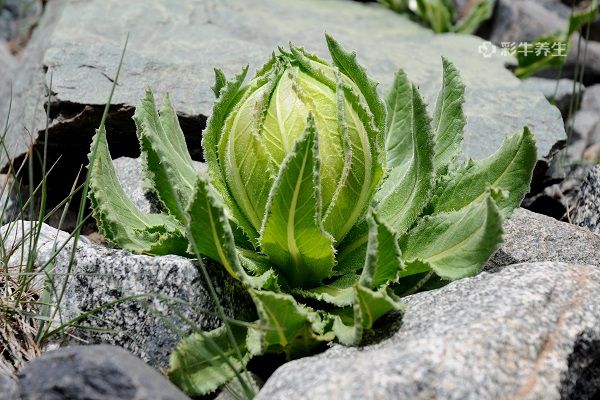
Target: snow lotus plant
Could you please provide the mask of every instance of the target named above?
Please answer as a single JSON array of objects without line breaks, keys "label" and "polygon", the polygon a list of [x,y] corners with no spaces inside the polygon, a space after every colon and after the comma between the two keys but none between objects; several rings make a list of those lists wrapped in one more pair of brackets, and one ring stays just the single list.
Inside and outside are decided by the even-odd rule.
[{"label": "snow lotus plant", "polygon": [[[104,127],[100,127],[92,143],[96,157],[90,160],[90,198],[99,228],[108,241],[133,252],[158,255],[173,254],[214,260],[245,287],[256,305],[257,319],[246,324],[230,324],[209,333],[196,333],[183,340],[172,354],[170,378],[191,395],[210,392],[234,376],[255,355],[281,351],[289,358],[304,355],[321,342],[335,341],[355,346],[379,318],[390,311],[402,310],[401,296],[476,274],[501,243],[503,217],[508,217],[528,190],[536,155],[534,140],[528,128],[506,139],[497,153],[482,161],[461,162],[459,156],[465,121],[462,109],[464,88],[456,68],[444,58],[442,86],[431,119],[419,92],[402,71],[398,72],[385,102],[377,95],[376,84],[357,63],[355,54],[346,52],[332,37],[326,37],[333,64],[292,45],[273,57],[245,84],[247,68],[230,81],[218,70],[214,89],[217,99],[202,138],[208,176],[196,172],[169,98],[165,96],[160,113],[149,90],[134,114],[148,189],[155,192],[165,212],[146,215],[136,208],[119,185],[110,159]],[[232,349],[231,337],[238,341],[238,353]]]}]

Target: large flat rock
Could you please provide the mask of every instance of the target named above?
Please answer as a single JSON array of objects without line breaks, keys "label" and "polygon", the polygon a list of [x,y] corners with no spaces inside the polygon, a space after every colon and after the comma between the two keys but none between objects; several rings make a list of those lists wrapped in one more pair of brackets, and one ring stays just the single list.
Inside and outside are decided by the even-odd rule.
[{"label": "large flat rock", "polygon": [[[210,87],[213,81],[213,67],[222,68],[230,77],[248,63],[254,69],[262,64],[276,47],[292,41],[326,57],[323,32],[331,33],[348,48],[358,51],[360,60],[380,83],[383,91],[389,86],[397,69],[402,67],[421,88],[430,104],[434,101],[441,79],[441,55],[446,56],[459,66],[467,87],[466,112],[468,119],[464,146],[468,157],[481,158],[495,151],[505,136],[527,125],[536,133],[540,157],[547,155],[555,144],[565,136],[559,111],[548,103],[541,93],[526,88],[504,67],[505,57],[484,58],[478,51],[481,38],[450,34],[436,35],[403,17],[375,4],[368,5],[344,0],[319,1],[269,0],[252,1],[214,0],[193,0],[182,2],[163,0],[95,0],[77,1],[57,0],[54,6],[63,8],[62,13],[45,32],[38,32],[37,40],[47,44],[38,64],[33,81],[41,79],[48,85],[52,76],[53,108],[50,134],[51,150],[59,152],[62,144],[68,143],[72,161],[82,159],[94,128],[98,125],[102,106],[106,102],[126,34],[131,34],[121,78],[113,101],[116,105],[109,119],[109,138],[113,143],[131,146],[134,126],[129,119],[146,86],[151,86],[158,94],[170,91],[192,147],[197,146],[203,124],[210,113],[214,98]],[[23,126],[32,121],[16,118],[11,135],[23,136]],[[19,146],[13,154],[23,153],[26,141],[13,139]],[[116,149],[118,155],[132,155],[130,150]],[[43,128],[38,123],[33,134]]]},{"label": "large flat rock", "polygon": [[350,348],[337,345],[322,354],[290,362],[279,368],[265,384],[256,399],[339,399],[445,399],[472,399],[476,400],[511,399],[595,399],[600,393],[600,382],[597,378],[600,362],[600,271],[597,267],[551,263],[533,263],[509,266],[496,273],[483,273],[475,277],[454,282],[441,289],[410,296],[406,299],[407,311],[391,336],[379,343],[359,348]]}]

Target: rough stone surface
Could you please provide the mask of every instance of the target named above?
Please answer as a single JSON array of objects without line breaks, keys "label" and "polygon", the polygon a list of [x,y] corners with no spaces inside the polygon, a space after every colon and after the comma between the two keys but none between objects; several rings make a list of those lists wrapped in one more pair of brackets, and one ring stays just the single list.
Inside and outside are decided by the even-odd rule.
[{"label": "rough stone surface", "polygon": [[79,346],[51,351],[32,361],[20,374],[19,385],[22,400],[62,400],[66,399],[75,400],[109,399],[138,400],[154,399],[159,400],[184,400],[188,398],[163,376],[140,360],[119,347],[103,345]]},{"label": "rough stone surface", "polygon": [[[102,343],[113,344],[123,347],[157,367],[167,367],[170,353],[180,338],[191,331],[190,322],[196,327],[208,330],[216,328],[220,323],[215,314],[215,307],[197,265],[191,260],[176,256],[166,256],[156,257],[131,254],[125,251],[110,249],[92,244],[87,240],[81,240],[77,248],[75,261],[71,267],[69,262],[71,249],[70,243],[56,256],[54,264],[48,267],[53,305],[62,296],[57,313],[51,312],[54,317],[53,326],[74,321],[78,327],[68,330],[69,335],[52,340],[61,344]],[[253,318],[254,307],[245,294],[221,268],[207,266],[221,304],[230,317]],[[55,253],[54,246],[55,242],[58,249],[69,240],[69,235],[44,225],[37,246],[36,266],[40,267],[46,265]],[[24,225],[17,223],[0,227],[0,233],[7,238],[4,243],[7,252],[22,240],[22,231],[29,232],[30,228],[29,221]],[[28,255],[17,252],[10,257],[11,266]],[[89,313],[89,317],[81,319],[82,313]],[[40,286],[44,283],[39,275]],[[100,329],[91,330],[85,327]]]},{"label": "rough stone surface", "polygon": [[[38,31],[36,48],[48,49],[26,64],[34,70],[20,72],[20,78],[48,83],[52,74],[53,107],[50,134],[52,143],[59,147],[67,143],[74,163],[84,160],[88,144],[107,98],[126,33],[131,33],[122,75],[108,123],[109,141],[117,153],[112,156],[135,155],[136,148],[131,115],[146,86],[152,86],[159,97],[168,90],[171,94],[193,151],[199,151],[200,131],[215,99],[211,89],[214,67],[222,68],[228,76],[240,71],[243,65],[250,64],[253,69],[261,65],[276,47],[292,41],[326,56],[323,32],[331,33],[348,48],[358,51],[360,60],[374,77],[382,82],[382,91],[388,88],[397,69],[401,66],[422,89],[429,103],[433,104],[441,79],[441,54],[457,63],[467,87],[465,110],[468,118],[465,145],[467,156],[481,158],[495,151],[505,137],[527,125],[536,133],[540,157],[547,155],[556,142],[565,137],[560,114],[538,93],[522,88],[518,79],[505,69],[503,57],[486,58],[477,52],[482,40],[473,36],[438,35],[378,5],[339,0],[327,1],[263,0],[259,2],[242,2],[231,0],[193,0],[174,5],[167,0],[139,0],[124,2],[116,0],[72,1],[56,0],[54,8],[68,3],[57,21]],[[21,124],[32,120],[18,117],[14,135],[21,138]],[[22,139],[14,154],[19,154],[25,150]],[[28,93],[35,97],[40,94],[27,88]],[[34,133],[41,129],[40,124],[34,124]]]},{"label": "rough stone surface", "polygon": [[279,368],[265,384],[257,399],[426,399],[591,399],[600,394],[600,383],[596,378],[600,361],[600,268],[547,262],[513,265],[493,274],[485,272],[475,277],[454,282],[441,289],[410,296],[406,299],[407,311],[393,329],[395,333],[378,343],[358,348],[349,348],[337,345],[322,354],[290,362]]},{"label": "rough stone surface", "polygon": [[571,79],[558,79],[560,80],[535,77],[533,77],[523,80],[522,86],[533,92],[537,91],[542,93],[550,102],[558,107],[565,120],[568,117],[570,104],[573,97],[574,89],[576,96],[581,96],[585,92],[585,88],[583,85],[577,84]]},{"label": "rough stone surface", "polygon": [[[7,44],[0,39],[0,71],[2,71],[0,74],[0,95],[4,96],[5,94],[10,92],[10,88],[12,81],[12,71],[16,62],[15,58],[10,53],[6,45]],[[0,112],[0,116],[1,114],[4,121],[6,110],[2,109]]]},{"label": "rough stone surface", "polygon": [[595,110],[600,113],[600,84],[590,86],[583,96],[581,104],[581,108],[585,110]]},{"label": "rough stone surface", "polygon": [[13,400],[18,398],[18,387],[16,382],[10,377],[4,374],[0,374],[0,400]]},{"label": "rough stone surface", "polygon": [[[159,202],[155,195],[146,191],[143,184],[144,177],[141,165],[141,158],[122,157],[112,160],[120,183],[129,197],[140,210],[147,213],[152,212],[157,212],[161,207]],[[194,161],[194,165],[199,174],[207,174],[207,169],[206,164]]]},{"label": "rough stone surface", "polygon": [[571,224],[558,221],[552,218],[520,208],[515,210],[512,218],[504,222],[504,241],[500,248],[487,264],[488,269],[497,270],[502,267],[517,263],[546,261],[596,265],[600,266],[600,238],[587,230]]},{"label": "rough stone surface", "polygon": [[129,197],[140,210],[149,214],[156,205],[152,205],[151,201],[146,196],[143,184],[143,172],[142,172],[140,160],[127,157],[121,157],[112,161],[120,183]]},{"label": "rough stone surface", "polygon": [[597,234],[600,234],[600,165],[596,165],[589,173],[583,183],[579,191],[576,203],[571,215],[573,223],[586,228]]}]

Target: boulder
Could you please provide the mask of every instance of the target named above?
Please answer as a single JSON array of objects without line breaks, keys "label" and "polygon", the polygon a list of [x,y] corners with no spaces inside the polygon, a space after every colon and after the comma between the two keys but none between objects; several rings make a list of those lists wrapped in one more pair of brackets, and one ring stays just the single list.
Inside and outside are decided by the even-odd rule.
[{"label": "boulder", "polygon": [[[357,51],[360,60],[374,77],[382,82],[382,92],[389,88],[395,71],[401,66],[421,88],[431,108],[441,81],[441,55],[446,56],[458,65],[467,87],[465,110],[468,120],[464,145],[467,157],[481,158],[493,153],[500,145],[504,137],[528,125],[536,135],[540,157],[548,155],[555,144],[565,136],[558,110],[550,106],[540,92],[527,90],[504,66],[504,57],[485,58],[477,52],[482,40],[473,36],[447,34],[439,35],[377,4],[364,4],[342,0],[323,1],[266,0],[256,3],[229,0],[214,2],[196,0],[174,5],[169,0],[135,1],[103,0],[82,1],[57,0],[49,3],[49,8],[27,51],[28,56],[18,74],[16,87],[19,99],[11,131],[12,155],[22,155],[27,148],[23,126],[32,127],[34,138],[43,130],[45,121],[32,121],[31,115],[23,115],[23,109],[36,109],[24,99],[38,99],[53,78],[49,136],[51,159],[69,150],[68,160],[61,160],[62,168],[78,171],[80,163],[85,164],[90,139],[99,122],[112,82],[126,35],[131,34],[121,75],[107,123],[108,138],[113,156],[136,156],[138,152],[131,116],[147,85],[152,87],[159,98],[170,91],[193,156],[201,160],[200,133],[211,111],[214,96],[210,87],[213,81],[213,67],[222,68],[228,77],[238,73],[244,65],[250,64],[251,72],[265,62],[273,50],[292,41],[328,58],[323,33],[331,33],[346,47]],[[41,104],[37,104],[37,115],[44,115]]]},{"label": "boulder", "polygon": [[99,399],[142,400],[150,399],[161,400],[184,400],[189,399],[162,375],[126,351],[118,347],[105,345],[93,345],[89,346],[79,346],[51,351],[32,361],[19,375],[20,400],[36,400],[40,399],[53,400],[80,400]]},{"label": "boulder", "polygon": [[[254,320],[254,306],[244,290],[221,268],[211,265],[199,264],[190,259],[176,256],[155,257],[142,255],[133,255],[127,251],[111,249],[96,245],[82,238],[77,246],[74,262],[70,262],[72,240],[67,233],[43,225],[37,242],[36,267],[47,274],[46,281],[39,276],[35,284],[51,293],[50,304],[54,304],[48,312],[52,319],[51,330],[57,327],[57,335],[51,337],[49,342],[63,345],[70,344],[95,343],[112,344],[120,346],[149,362],[154,367],[167,368],[170,353],[179,340],[196,328],[211,330],[220,325],[216,307],[200,269],[206,267],[219,300],[228,317]],[[9,265],[15,265],[28,256],[26,251],[11,251],[21,243],[26,243],[28,248],[31,228],[30,221],[18,221],[0,228],[7,254],[11,254]],[[60,329],[64,324],[68,325],[67,329]]]},{"label": "boulder", "polygon": [[571,214],[571,217],[574,224],[584,227],[597,234],[600,234],[600,165],[596,165],[589,173],[582,184],[577,197],[576,203]]},{"label": "boulder", "polygon": [[562,262],[574,264],[587,264],[600,266],[600,261],[597,256],[600,252],[600,238],[587,230],[568,223],[559,221],[550,217],[520,208],[515,210],[512,218],[505,221],[503,225],[504,233],[504,240],[499,249],[487,264],[486,269],[497,271],[501,268],[512,264],[519,263],[547,261],[552,262]]},{"label": "boulder", "polygon": [[597,267],[546,262],[514,265],[495,273],[483,273],[475,277],[456,281],[440,289],[406,297],[406,313],[391,330],[391,336],[377,343],[355,348],[336,345],[319,355],[290,362],[279,368],[266,382],[257,399],[416,399],[593,399],[600,394],[600,382],[597,378],[600,368],[600,271]]}]

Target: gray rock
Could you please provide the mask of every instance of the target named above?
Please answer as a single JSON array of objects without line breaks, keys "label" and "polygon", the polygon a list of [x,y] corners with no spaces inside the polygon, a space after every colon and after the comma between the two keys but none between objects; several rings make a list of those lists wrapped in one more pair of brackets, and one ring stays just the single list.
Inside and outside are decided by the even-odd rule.
[{"label": "gray rock", "polygon": [[[214,98],[211,88],[214,67],[222,68],[229,77],[248,63],[254,68],[262,64],[276,47],[291,40],[326,56],[323,32],[330,32],[348,48],[356,50],[371,74],[383,83],[382,89],[388,89],[397,68],[402,67],[424,92],[429,103],[433,104],[441,79],[441,54],[458,64],[468,89],[465,110],[468,118],[465,145],[467,156],[481,158],[495,151],[506,136],[528,124],[536,134],[540,157],[546,156],[557,141],[565,138],[560,115],[539,93],[522,88],[519,80],[504,68],[505,59],[501,57],[486,58],[477,53],[482,39],[464,35],[438,35],[378,5],[338,0],[329,1],[307,0],[301,3],[291,0],[264,0],[252,3],[229,0],[196,0],[174,5],[169,0],[95,1],[70,1],[55,24],[38,31],[44,35],[36,38],[39,46],[48,45],[42,57],[30,62],[35,71],[22,71],[28,80],[39,79],[42,66],[49,68],[44,78],[48,84],[52,73],[53,107],[50,140],[58,154],[68,145],[74,163],[85,159],[90,139],[108,95],[125,36],[130,33],[129,46],[109,122],[109,140],[115,151],[113,157],[136,154],[134,128],[130,117],[146,86],[153,87],[158,96],[170,91],[192,151],[199,157],[199,132],[211,110]],[[17,142],[22,122],[31,125],[31,118],[17,118],[11,133]],[[21,154],[26,149],[22,139],[14,154]],[[44,125],[34,124],[34,136]],[[40,93],[27,88],[27,93],[34,97]],[[53,7],[60,7],[67,0],[58,0]]]},{"label": "gray rock", "polygon": [[581,110],[587,110],[594,111],[598,114],[600,114],[600,84],[590,86],[583,96],[581,104]]},{"label": "gray rock", "polygon": [[[243,399],[246,397],[242,386],[237,379],[233,379],[222,388],[214,400],[236,400]],[[255,392],[258,392],[264,384],[261,378],[252,372],[248,372],[248,374],[243,377],[248,378],[246,384],[249,380],[250,385]]]},{"label": "gray rock", "polygon": [[14,400],[18,398],[18,387],[16,382],[10,377],[1,373],[0,374],[0,400]]},{"label": "gray rock", "polygon": [[136,159],[127,157],[120,157],[120,158],[113,160],[113,162],[120,184],[133,202],[142,212],[149,213],[153,211],[156,207],[156,204],[153,205],[146,195],[143,185],[143,173],[141,167],[140,158]]},{"label": "gray rock", "polygon": [[28,34],[40,17],[44,7],[41,0],[3,0],[0,4],[0,39],[17,42],[17,46],[26,44]]},{"label": "gray rock", "polygon": [[[12,81],[12,76],[14,65],[16,64],[16,60],[9,51],[6,43],[0,40],[0,71],[3,71],[0,75],[0,95],[4,96],[9,94]],[[2,115],[2,123],[3,121],[6,110],[0,110],[0,115]]]},{"label": "gray rock", "polygon": [[355,348],[336,345],[322,354],[293,361],[282,366],[267,381],[256,399],[478,399],[591,399],[600,392],[597,376],[600,359],[600,268],[549,262],[513,265],[493,274],[483,273],[475,277],[454,282],[441,289],[410,296],[406,299],[407,309],[403,319],[396,324],[392,336],[376,344]]},{"label": "gray rock", "polygon": [[597,234],[600,234],[600,165],[596,165],[589,173],[583,183],[580,189],[575,206],[571,215],[573,223],[586,228]]},{"label": "gray rock", "polygon": [[[489,39],[493,42],[500,46],[502,42],[532,42],[540,36],[550,34],[566,28],[568,15],[564,16],[564,8],[570,9],[558,0],[498,0],[495,11],[492,29],[489,35]],[[562,14],[559,10],[563,9]]]},{"label": "gray rock", "polygon": [[534,77],[523,80],[522,88],[523,87],[533,92],[541,92],[550,102],[558,107],[565,121],[569,115],[569,107],[575,93],[575,96],[580,96],[584,93],[585,89],[584,85],[576,84],[573,80],[567,79],[558,79],[560,80]]},{"label": "gray rock", "polygon": [[[112,160],[120,183],[130,198],[140,210],[147,213],[154,212],[158,212],[162,207],[160,202],[152,192],[148,192],[143,183],[144,177],[141,165],[141,158],[122,157]],[[203,174],[208,177],[206,164],[200,162],[194,161],[194,165],[199,174]]]},{"label": "gray rock", "polygon": [[598,257],[600,253],[600,238],[587,230],[571,224],[558,221],[552,218],[520,208],[515,210],[512,218],[505,221],[503,225],[504,231],[504,240],[500,248],[487,264],[487,269],[496,270],[515,263],[538,262],[545,261],[578,264],[600,265]]},{"label": "gray rock", "polygon": [[184,400],[188,398],[163,376],[140,360],[122,349],[114,346],[97,345],[95,346],[80,346],[48,352],[31,362],[20,374],[19,384],[22,400],[36,400],[40,399],[51,400],[102,400],[106,399],[139,400],[153,399],[160,400]]},{"label": "gray rock", "polygon": [[[192,327],[209,330],[221,325],[216,315],[216,308],[197,264],[189,259],[176,256],[155,257],[142,255],[133,255],[125,251],[110,249],[92,244],[87,240],[81,240],[78,244],[74,263],[69,263],[72,243],[68,234],[44,225],[37,243],[36,265],[39,269],[45,266],[50,278],[45,282],[52,296],[50,303],[59,305],[50,310],[54,328],[71,322],[72,327],[52,339],[53,343],[63,344],[100,343],[113,344],[123,347],[157,367],[167,367],[170,353],[181,337],[190,333]],[[254,306],[243,290],[220,268],[207,264],[207,269],[221,304],[228,316],[249,320],[254,319]],[[17,248],[30,231],[30,226],[27,220],[24,224],[16,223],[0,228],[6,251]],[[14,265],[27,257],[27,253],[12,252],[8,265]],[[55,256],[53,264],[48,264],[64,243],[69,243]],[[44,282],[40,273],[37,285],[42,289]]]}]

